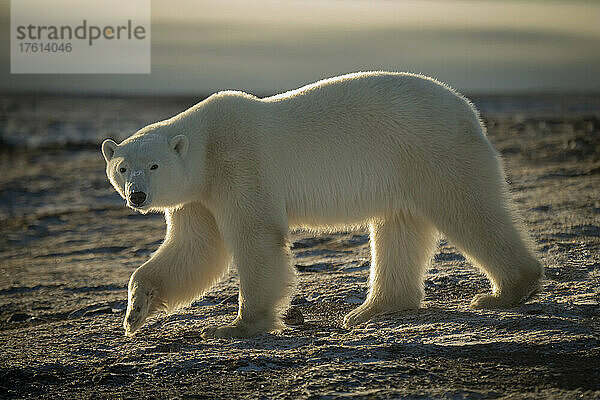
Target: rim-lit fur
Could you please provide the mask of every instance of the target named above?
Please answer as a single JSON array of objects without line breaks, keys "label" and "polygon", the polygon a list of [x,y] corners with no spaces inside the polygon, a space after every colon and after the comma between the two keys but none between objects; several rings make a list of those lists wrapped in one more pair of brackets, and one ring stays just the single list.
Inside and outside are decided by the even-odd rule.
[{"label": "rim-lit fur", "polygon": [[[434,250],[440,232],[461,249],[490,279],[493,293],[476,297],[473,307],[495,308],[516,306],[538,288],[544,271],[531,249],[528,238],[510,202],[500,158],[487,139],[484,128],[472,103],[448,87],[428,77],[401,73],[372,72],[351,74],[326,80],[264,100],[241,92],[220,92],[171,119],[144,128],[125,143],[107,151],[141,164],[139,142],[144,144],[143,156],[165,158],[172,171],[149,184],[152,200],[147,209],[167,212],[167,238],[156,254],[131,276],[126,330],[133,333],[155,309],[171,310],[198,297],[222,274],[231,258],[240,275],[239,315],[231,325],[207,329],[206,336],[248,336],[280,327],[280,311],[287,306],[295,280],[288,243],[290,225],[330,230],[361,226],[370,227],[372,256],[369,292],[366,302],[346,317],[346,327],[366,321],[376,314],[419,307],[423,296],[423,274]],[[184,152],[172,142],[182,134],[190,141]],[[117,190],[122,187],[112,169],[108,173]]]}]

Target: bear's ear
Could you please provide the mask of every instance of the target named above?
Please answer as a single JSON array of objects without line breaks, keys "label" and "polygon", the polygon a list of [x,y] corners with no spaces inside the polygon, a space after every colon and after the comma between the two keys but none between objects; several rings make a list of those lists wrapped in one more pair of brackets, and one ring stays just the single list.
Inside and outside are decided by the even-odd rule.
[{"label": "bear's ear", "polygon": [[187,153],[189,146],[189,142],[188,138],[184,135],[178,135],[174,137],[170,140],[170,145],[173,150],[178,153],[180,157],[184,158]]},{"label": "bear's ear", "polygon": [[102,152],[107,163],[112,159],[115,151],[118,146],[116,142],[111,139],[106,139],[102,144]]}]

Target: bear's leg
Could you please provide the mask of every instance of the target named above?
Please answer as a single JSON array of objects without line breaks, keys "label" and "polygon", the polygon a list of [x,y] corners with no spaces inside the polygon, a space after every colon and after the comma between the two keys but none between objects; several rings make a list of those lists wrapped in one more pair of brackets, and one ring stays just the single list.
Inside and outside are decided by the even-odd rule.
[{"label": "bear's leg", "polygon": [[543,268],[527,244],[529,240],[519,222],[511,215],[512,211],[508,206],[503,194],[490,187],[486,194],[481,193],[478,202],[460,201],[460,209],[445,214],[452,217],[444,217],[438,228],[482,270],[492,282],[492,294],[482,294],[475,297],[471,304],[472,308],[507,308],[516,306],[524,301],[539,289],[543,278]]},{"label": "bear's leg", "polygon": [[283,328],[280,314],[287,307],[296,279],[295,271],[291,265],[287,224],[280,222],[269,222],[269,217],[258,219],[250,212],[236,214],[230,207],[226,217],[227,222],[220,225],[228,248],[231,249],[234,264],[239,272],[239,308],[237,317],[229,326],[209,327],[203,332],[203,337],[246,337]]},{"label": "bear's leg", "polygon": [[126,334],[131,335],[141,326],[149,316],[160,310],[170,311],[188,304],[203,294],[226,270],[230,258],[225,248],[224,242],[211,213],[199,203],[190,203],[179,209],[166,211],[167,231],[165,241],[146,263],[139,267],[131,276],[128,293],[128,306],[124,323]]},{"label": "bear's leg", "polygon": [[364,303],[345,317],[344,325],[348,327],[368,321],[372,317],[377,314],[418,308],[424,296],[423,279],[426,266],[434,250],[437,236],[435,228],[428,221],[405,214],[403,214],[372,222],[370,227],[371,233],[370,237],[372,257],[369,286],[369,293]]}]

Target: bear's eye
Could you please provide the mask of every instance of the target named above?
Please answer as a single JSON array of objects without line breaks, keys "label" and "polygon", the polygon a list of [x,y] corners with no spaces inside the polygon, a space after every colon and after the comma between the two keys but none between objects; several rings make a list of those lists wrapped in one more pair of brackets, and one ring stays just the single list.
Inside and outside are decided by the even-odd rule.
[{"label": "bear's eye", "polygon": [[120,167],[119,170],[120,173],[124,173],[128,170],[124,167]]},{"label": "bear's eye", "polygon": [[157,164],[153,164],[150,168],[151,170],[155,170],[159,167],[158,166]]}]

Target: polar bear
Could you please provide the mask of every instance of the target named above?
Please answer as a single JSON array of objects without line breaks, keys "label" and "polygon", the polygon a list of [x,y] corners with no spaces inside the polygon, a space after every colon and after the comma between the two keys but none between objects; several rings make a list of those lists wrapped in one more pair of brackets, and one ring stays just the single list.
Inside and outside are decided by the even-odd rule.
[{"label": "polar bear", "polygon": [[451,88],[431,78],[410,73],[366,72],[330,78],[272,97],[260,98],[238,91],[219,92],[170,119],[147,126],[119,144],[107,138],[102,145],[108,179],[130,207],[141,212],[165,212],[167,228],[166,238],[155,254],[132,274],[128,288],[128,304],[124,325],[127,336],[133,334],[147,318],[160,310],[172,311],[200,297],[233,262],[239,273],[239,312],[231,325],[207,328],[204,337],[246,337],[282,328],[280,313],[286,308],[296,280],[290,257],[289,226],[329,229],[369,226],[372,255],[368,295],[365,302],[345,317],[344,324],[347,328],[367,321],[377,314],[418,308],[424,296],[423,280],[426,266],[434,251],[438,231],[447,236],[491,280],[492,294],[479,294],[471,303],[474,308],[503,308],[518,305],[539,288],[544,270],[532,251],[528,239],[511,206],[500,158],[486,137],[485,130],[472,103]]}]

